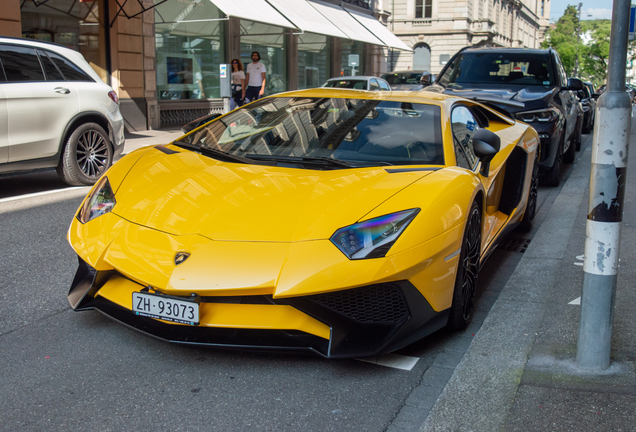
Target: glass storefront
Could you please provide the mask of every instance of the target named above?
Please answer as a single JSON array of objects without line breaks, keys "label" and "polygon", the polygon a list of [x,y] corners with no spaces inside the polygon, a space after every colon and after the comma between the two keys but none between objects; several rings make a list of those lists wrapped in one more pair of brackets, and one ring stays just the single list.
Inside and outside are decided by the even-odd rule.
[{"label": "glass storefront", "polygon": [[80,52],[99,75],[103,81],[107,83],[106,56],[103,19],[100,13],[103,9],[103,0],[99,0],[79,2],[75,0],[50,0],[46,2],[40,2],[22,1],[20,7],[21,13],[22,37],[56,43]]},{"label": "glass storefront", "polygon": [[[357,41],[343,39],[342,42],[341,69],[341,75],[346,76],[356,75],[355,76],[365,75],[364,66],[364,43]],[[357,58],[359,64],[355,66],[351,66],[350,63]]]},{"label": "glass storefront", "polygon": [[228,62],[224,54],[225,39],[224,32],[225,15],[209,1],[181,0],[177,2],[165,2],[155,7],[155,32],[157,87],[157,97],[161,100],[175,100],[220,98],[219,73],[219,64]]},{"label": "glass storefront", "polygon": [[282,92],[287,90],[287,77],[285,45],[285,28],[271,25],[254,22],[245,20],[241,20],[241,41],[240,45],[241,49],[241,61],[245,68],[251,61],[251,53],[255,51],[259,52],[261,58],[260,62],[266,66],[266,83],[265,96]]},{"label": "glass storefront", "polygon": [[298,88],[302,89],[320,87],[330,78],[330,42],[327,36],[306,33],[298,36]]}]

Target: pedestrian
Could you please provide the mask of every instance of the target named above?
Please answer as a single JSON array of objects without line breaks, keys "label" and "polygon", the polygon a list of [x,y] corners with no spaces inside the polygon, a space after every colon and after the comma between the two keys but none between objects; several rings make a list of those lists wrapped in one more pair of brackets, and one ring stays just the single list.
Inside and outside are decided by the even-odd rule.
[{"label": "pedestrian", "polygon": [[231,106],[230,109],[233,110],[234,108],[242,106],[244,102],[244,96],[245,82],[246,76],[243,67],[242,62],[238,59],[232,59],[231,62],[232,69],[231,76],[231,81],[232,101],[234,106]]},{"label": "pedestrian", "polygon": [[243,90],[243,98],[251,102],[258,99],[264,95],[266,80],[266,68],[264,64],[260,63],[261,58],[259,53],[255,51],[251,54],[252,63],[249,63],[246,68],[246,76],[247,88]]}]

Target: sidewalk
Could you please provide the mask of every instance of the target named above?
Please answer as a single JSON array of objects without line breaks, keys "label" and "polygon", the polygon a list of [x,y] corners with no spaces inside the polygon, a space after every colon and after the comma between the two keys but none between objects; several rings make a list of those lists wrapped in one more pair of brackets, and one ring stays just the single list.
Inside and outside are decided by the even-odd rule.
[{"label": "sidewalk", "polygon": [[132,132],[125,132],[125,141],[123,155],[131,152],[141,147],[152,145],[167,144],[184,135],[179,128],[171,128],[173,129],[151,130]]},{"label": "sidewalk", "polygon": [[[636,285],[632,282],[636,277],[636,192],[636,168],[628,166],[624,216],[621,235],[621,258],[613,323],[611,367],[602,373],[592,373],[581,370],[576,364],[576,344],[578,333],[580,306],[576,303],[580,296],[583,278],[583,257],[591,162],[591,136],[571,174],[504,289],[421,427],[421,431],[586,431],[636,431],[636,377],[634,363],[636,356]],[[636,146],[636,123],[632,121],[630,144]]]}]

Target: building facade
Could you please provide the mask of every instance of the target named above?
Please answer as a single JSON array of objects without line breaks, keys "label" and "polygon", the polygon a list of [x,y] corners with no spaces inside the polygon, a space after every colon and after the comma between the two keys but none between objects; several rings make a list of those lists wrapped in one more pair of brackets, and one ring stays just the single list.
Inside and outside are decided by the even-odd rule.
[{"label": "building facade", "polygon": [[452,55],[462,48],[468,46],[491,46],[539,48],[549,24],[550,0],[377,0],[375,7],[386,12],[388,28],[414,51],[410,52],[388,49],[387,70],[424,70],[437,74]]},{"label": "building facade", "polygon": [[0,0],[0,35],[21,38],[29,38],[61,44],[81,52],[103,80],[114,88],[118,95],[127,130],[132,131],[178,126],[208,113],[222,110],[223,102],[220,96],[220,66],[236,58],[247,64],[253,51],[258,51],[267,70],[266,95],[291,90],[321,86],[330,76],[376,74],[386,69],[387,48],[410,50],[377,20],[373,0],[140,0],[136,1],[116,0]]}]

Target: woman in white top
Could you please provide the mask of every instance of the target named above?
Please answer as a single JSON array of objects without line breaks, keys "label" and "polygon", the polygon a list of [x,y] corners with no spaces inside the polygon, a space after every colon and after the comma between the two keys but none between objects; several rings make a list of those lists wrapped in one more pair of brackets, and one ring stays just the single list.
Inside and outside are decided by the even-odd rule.
[{"label": "woman in white top", "polygon": [[232,59],[231,62],[232,67],[231,80],[232,99],[232,103],[230,109],[242,106],[244,102],[243,98],[243,94],[245,87],[245,75],[242,63],[239,59]]}]

